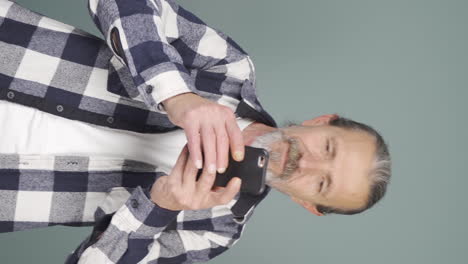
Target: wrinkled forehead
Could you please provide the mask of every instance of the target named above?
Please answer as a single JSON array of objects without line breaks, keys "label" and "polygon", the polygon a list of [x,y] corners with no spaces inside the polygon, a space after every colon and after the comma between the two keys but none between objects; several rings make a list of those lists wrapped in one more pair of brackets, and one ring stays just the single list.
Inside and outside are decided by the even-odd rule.
[{"label": "wrinkled forehead", "polygon": [[361,131],[338,128],[336,133],[336,137],[338,152],[334,170],[336,175],[336,187],[330,201],[336,207],[347,209],[355,209],[364,206],[369,196],[371,182],[370,173],[374,165],[375,155],[375,139],[370,135]]}]

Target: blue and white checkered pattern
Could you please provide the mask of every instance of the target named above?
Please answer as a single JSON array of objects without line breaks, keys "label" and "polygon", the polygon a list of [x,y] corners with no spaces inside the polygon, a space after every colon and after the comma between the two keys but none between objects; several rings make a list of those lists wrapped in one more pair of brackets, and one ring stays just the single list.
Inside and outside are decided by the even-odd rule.
[{"label": "blue and white checkered pattern", "polygon": [[[81,30],[29,10],[15,3],[3,0],[0,4],[0,51],[2,63],[0,67],[0,98],[36,108],[49,113],[72,119],[108,127],[146,133],[166,132],[177,128],[168,118],[163,108],[157,106],[164,99],[184,92],[191,91],[205,98],[230,107],[240,117],[261,118],[265,123],[274,124],[273,120],[260,104],[255,93],[255,85],[253,65],[248,55],[233,41],[222,33],[207,26],[192,14],[173,2],[145,0],[111,0],[89,1],[89,9],[94,21],[106,37],[105,41]],[[123,60],[112,48],[109,35],[115,27],[118,31],[125,56]]]},{"label": "blue and white checkered pattern", "polygon": [[[273,126],[277,125],[269,114],[265,112],[256,97],[253,65],[246,53],[224,34],[207,26],[195,16],[173,2],[162,0],[89,0],[89,9],[94,21],[105,36],[103,40],[81,30],[27,9],[11,1],[0,0],[0,99],[28,106],[56,115],[92,124],[145,133],[159,133],[177,129],[168,119],[164,110],[157,106],[163,100],[180,93],[190,91],[221,104],[232,107],[238,117],[245,117]],[[254,208],[269,192],[269,187],[259,198],[240,193],[228,205],[195,211],[173,211],[162,208],[150,201],[148,191],[155,179],[165,174],[153,165],[133,160],[92,156],[12,154],[0,153],[0,232],[9,232],[56,225],[94,226],[93,231],[67,259],[66,263],[187,263],[209,260],[223,252],[238,240]],[[121,46],[124,52],[122,57],[112,49],[109,34],[115,28],[119,33]]]},{"label": "blue and white checkered pattern", "polygon": [[65,263],[147,263],[151,261],[158,263],[183,263],[209,260],[226,250],[240,238],[245,224],[251,216],[255,207],[269,192],[269,188],[261,196],[255,197],[240,193],[229,204],[204,210],[171,211],[160,207],[149,199],[149,189],[156,178],[165,174],[153,165],[135,160],[89,156],[17,154],[0,154],[0,196],[2,203],[0,210],[0,232],[10,232],[56,225],[79,226],[87,226],[94,225],[94,230],[67,259]]}]

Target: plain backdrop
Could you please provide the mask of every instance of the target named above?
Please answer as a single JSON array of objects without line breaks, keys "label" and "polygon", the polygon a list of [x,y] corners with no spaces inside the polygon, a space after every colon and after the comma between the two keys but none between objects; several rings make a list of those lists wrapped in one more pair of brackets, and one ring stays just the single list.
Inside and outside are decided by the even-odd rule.
[{"label": "plain backdrop", "polygon": [[[375,208],[357,216],[343,216],[335,215],[320,217],[312,215],[275,190],[258,206],[241,239],[234,247],[210,262],[219,264],[262,263],[381,263],[468,263],[467,225],[468,221],[466,190],[468,183],[466,150],[468,129],[467,123],[468,45],[468,0],[285,0],[193,0],[178,2],[210,25],[228,34],[250,54],[256,67],[260,100],[280,125],[287,120],[299,121],[328,113],[337,113],[371,125],[380,131],[389,144],[393,162],[393,177],[386,196]],[[91,228],[53,227],[0,235],[0,262],[5,264],[28,263],[63,263],[65,257],[91,232]],[[17,3],[43,14],[101,36],[88,14],[85,0],[18,0]]]}]

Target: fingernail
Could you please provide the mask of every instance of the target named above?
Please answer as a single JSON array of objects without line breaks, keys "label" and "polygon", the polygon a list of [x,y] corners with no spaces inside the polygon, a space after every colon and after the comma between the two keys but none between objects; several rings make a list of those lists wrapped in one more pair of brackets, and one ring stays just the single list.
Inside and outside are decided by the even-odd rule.
[{"label": "fingernail", "polygon": [[241,161],[244,157],[244,153],[240,151],[236,151],[234,154],[234,158],[238,161]]},{"label": "fingernail", "polygon": [[201,169],[202,167],[202,161],[200,160],[196,160],[196,163],[195,164],[198,169]]},{"label": "fingernail", "polygon": [[209,167],[209,173],[214,174],[216,170],[216,168],[214,164],[210,164]]},{"label": "fingernail", "polygon": [[237,177],[235,185],[236,184],[237,185],[241,185],[241,180],[242,179],[238,178]]},{"label": "fingernail", "polygon": [[226,170],[226,168],[218,168],[218,173],[224,173]]}]

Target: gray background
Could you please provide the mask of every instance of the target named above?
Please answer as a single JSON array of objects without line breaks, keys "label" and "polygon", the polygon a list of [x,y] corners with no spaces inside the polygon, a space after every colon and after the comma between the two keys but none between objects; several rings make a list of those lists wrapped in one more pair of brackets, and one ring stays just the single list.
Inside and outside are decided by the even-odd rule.
[{"label": "gray background", "polygon": [[[464,0],[307,0],[269,1],[235,0],[195,0],[178,2],[214,27],[224,31],[250,53],[256,66],[260,100],[280,124],[289,119],[299,121],[326,113],[337,113],[370,124],[379,130],[389,143],[394,163],[392,180],[387,197],[373,209],[357,216],[335,216],[317,217],[310,214],[276,191],[260,204],[245,230],[243,238],[230,250],[210,262],[213,263],[468,263],[467,227],[468,217],[465,190],[468,183],[466,150],[468,146],[466,139],[468,132],[466,108],[468,76],[468,1]],[[65,257],[92,230],[88,228],[55,227],[46,229],[0,234],[0,263],[62,263]],[[87,12],[86,0],[22,0],[17,2],[28,8],[99,35]]]}]

